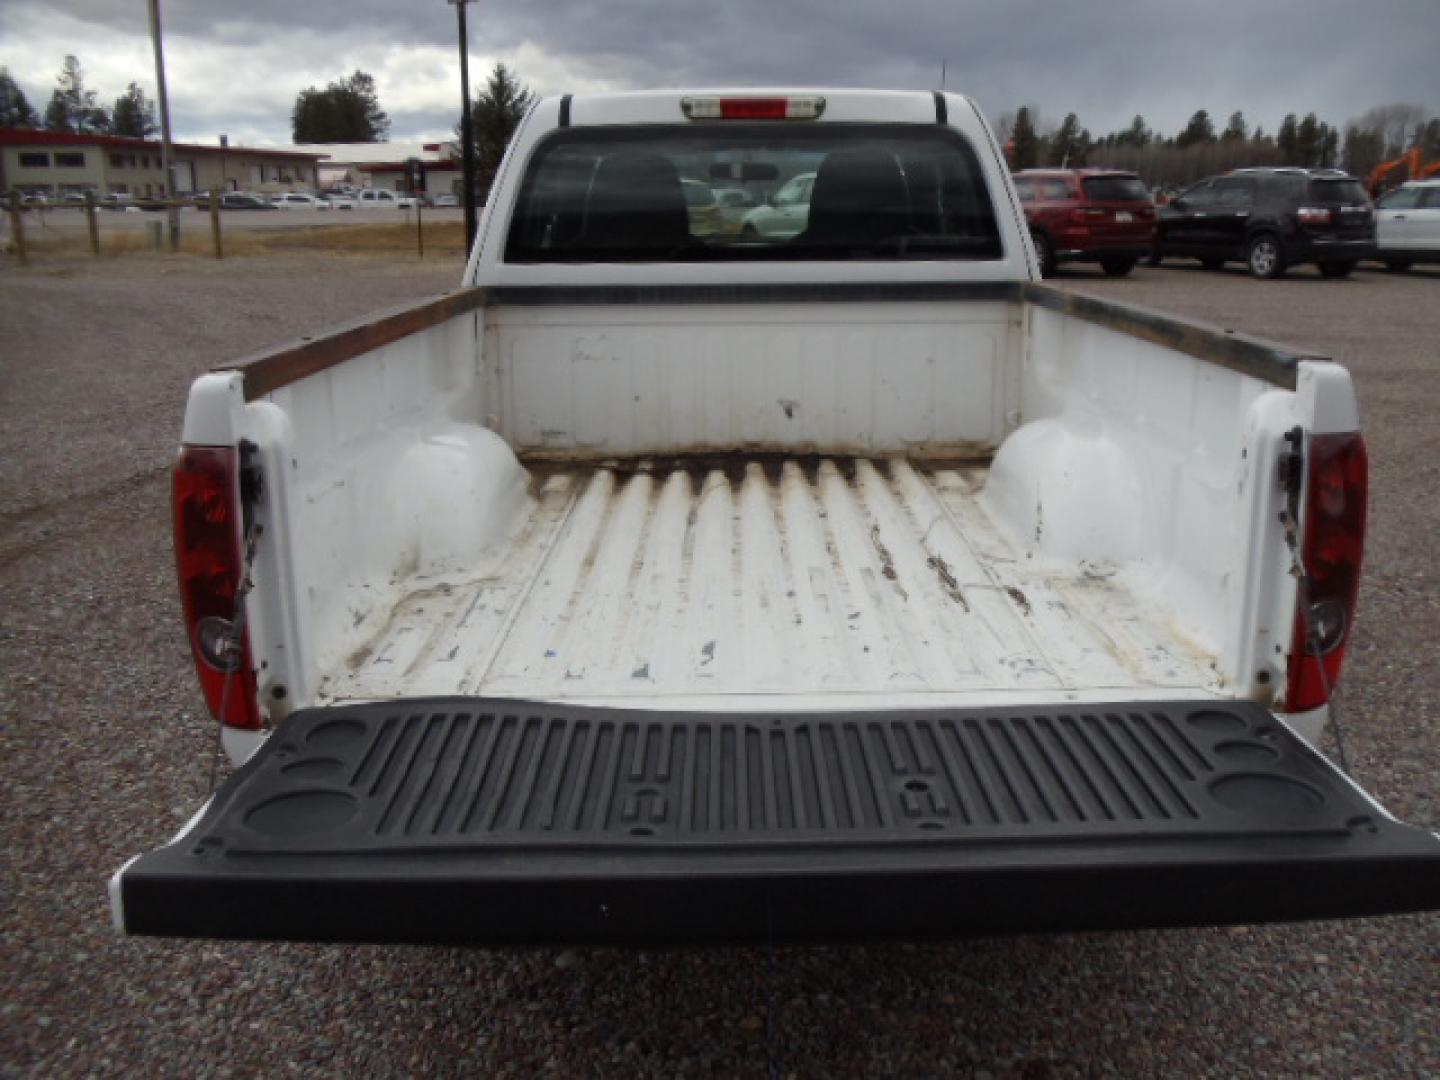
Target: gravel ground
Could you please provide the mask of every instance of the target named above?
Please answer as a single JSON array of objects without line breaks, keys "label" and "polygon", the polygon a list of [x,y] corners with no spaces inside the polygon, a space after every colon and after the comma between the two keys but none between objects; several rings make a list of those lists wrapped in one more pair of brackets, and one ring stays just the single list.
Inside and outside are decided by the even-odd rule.
[{"label": "gravel ground", "polygon": [[[1272,927],[1024,938],[939,945],[647,952],[323,947],[123,940],[110,931],[103,882],[125,858],[170,836],[200,802],[212,736],[191,674],[173,591],[166,478],[188,381],[210,363],[454,283],[459,265],[288,258],[276,261],[127,259],[0,269],[0,809],[5,841],[0,847],[0,1067],[5,1074],[358,1075],[666,1074],[1077,1076],[1094,1074],[1419,1076],[1440,1074],[1440,916]],[[1273,285],[1177,267],[1114,280],[1077,269],[1064,284],[1325,350],[1355,370],[1375,476],[1369,561],[1344,701],[1357,777],[1406,820],[1440,827],[1440,590],[1440,424],[1440,273],[1327,282],[1304,271]]]}]

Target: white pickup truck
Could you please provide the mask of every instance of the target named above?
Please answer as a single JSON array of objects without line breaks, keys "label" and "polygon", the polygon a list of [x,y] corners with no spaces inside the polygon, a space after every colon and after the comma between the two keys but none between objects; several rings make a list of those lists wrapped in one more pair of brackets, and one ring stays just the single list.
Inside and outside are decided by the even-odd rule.
[{"label": "white pickup truck", "polygon": [[[1397,822],[1315,749],[1355,611],[1368,473],[1350,376],[1323,357],[1040,285],[1024,217],[991,130],[963,96],[840,91],[647,94],[544,99],[513,138],[458,291],[217,369],[192,387],[175,476],[176,545],[184,609],[201,683],[238,768],[174,841],[125,865],[110,884],[115,921],[128,933],[321,940],[508,943],[840,939],[1339,917],[1440,907],[1440,837]],[[746,190],[758,202],[813,172],[804,227],[785,238],[698,224],[686,183]]]}]

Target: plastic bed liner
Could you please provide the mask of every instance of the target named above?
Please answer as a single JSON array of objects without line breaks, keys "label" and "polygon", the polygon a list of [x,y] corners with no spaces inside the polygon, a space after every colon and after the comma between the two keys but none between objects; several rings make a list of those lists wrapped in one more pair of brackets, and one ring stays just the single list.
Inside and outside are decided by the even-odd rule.
[{"label": "plastic bed liner", "polygon": [[1440,838],[1396,821],[1308,746],[1254,702],[1192,701],[1065,707],[811,713],[683,713],[452,697],[306,709],[289,717],[173,843],[128,864],[111,883],[117,922],[129,933],[259,939],[498,943],[828,940],[1187,925],[1354,916],[1440,908]]}]

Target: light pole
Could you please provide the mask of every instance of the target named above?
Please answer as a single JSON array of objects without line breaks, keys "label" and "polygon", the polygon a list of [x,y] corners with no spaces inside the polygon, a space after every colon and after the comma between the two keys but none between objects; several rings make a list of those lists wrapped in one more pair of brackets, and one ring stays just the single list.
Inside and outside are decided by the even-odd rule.
[{"label": "light pole", "polygon": [[475,163],[468,72],[468,37],[465,6],[475,0],[446,0],[457,8],[462,98],[461,134],[463,170],[463,198],[467,258],[474,244],[477,227],[476,209],[474,203],[475,181]]},{"label": "light pole", "polygon": [[173,172],[171,132],[164,64],[162,37],[158,0],[149,0],[149,11],[156,70],[159,114],[161,119],[163,187],[167,205],[170,250],[178,251],[180,226],[178,208],[175,204],[175,190]]}]

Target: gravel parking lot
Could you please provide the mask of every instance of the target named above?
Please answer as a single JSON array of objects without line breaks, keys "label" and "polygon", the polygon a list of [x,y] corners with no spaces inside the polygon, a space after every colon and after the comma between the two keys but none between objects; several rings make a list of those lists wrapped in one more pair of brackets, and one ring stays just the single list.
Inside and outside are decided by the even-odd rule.
[{"label": "gravel parking lot", "polygon": [[[212,734],[191,672],[172,582],[167,475],[189,380],[209,364],[456,283],[460,263],[293,256],[225,261],[151,257],[0,265],[0,815],[0,1070],[6,1075],[566,1075],[1082,1075],[1440,1075],[1440,917],[875,947],[690,951],[480,950],[227,944],[118,939],[110,929],[104,881],[125,858],[170,836],[206,793]],[[1080,268],[1059,279],[1067,286],[1330,352],[1356,372],[1373,471],[1369,559],[1343,702],[1355,775],[1405,820],[1440,829],[1440,272],[1329,281],[1303,270],[1272,284],[1175,265],[1117,280]]]}]

